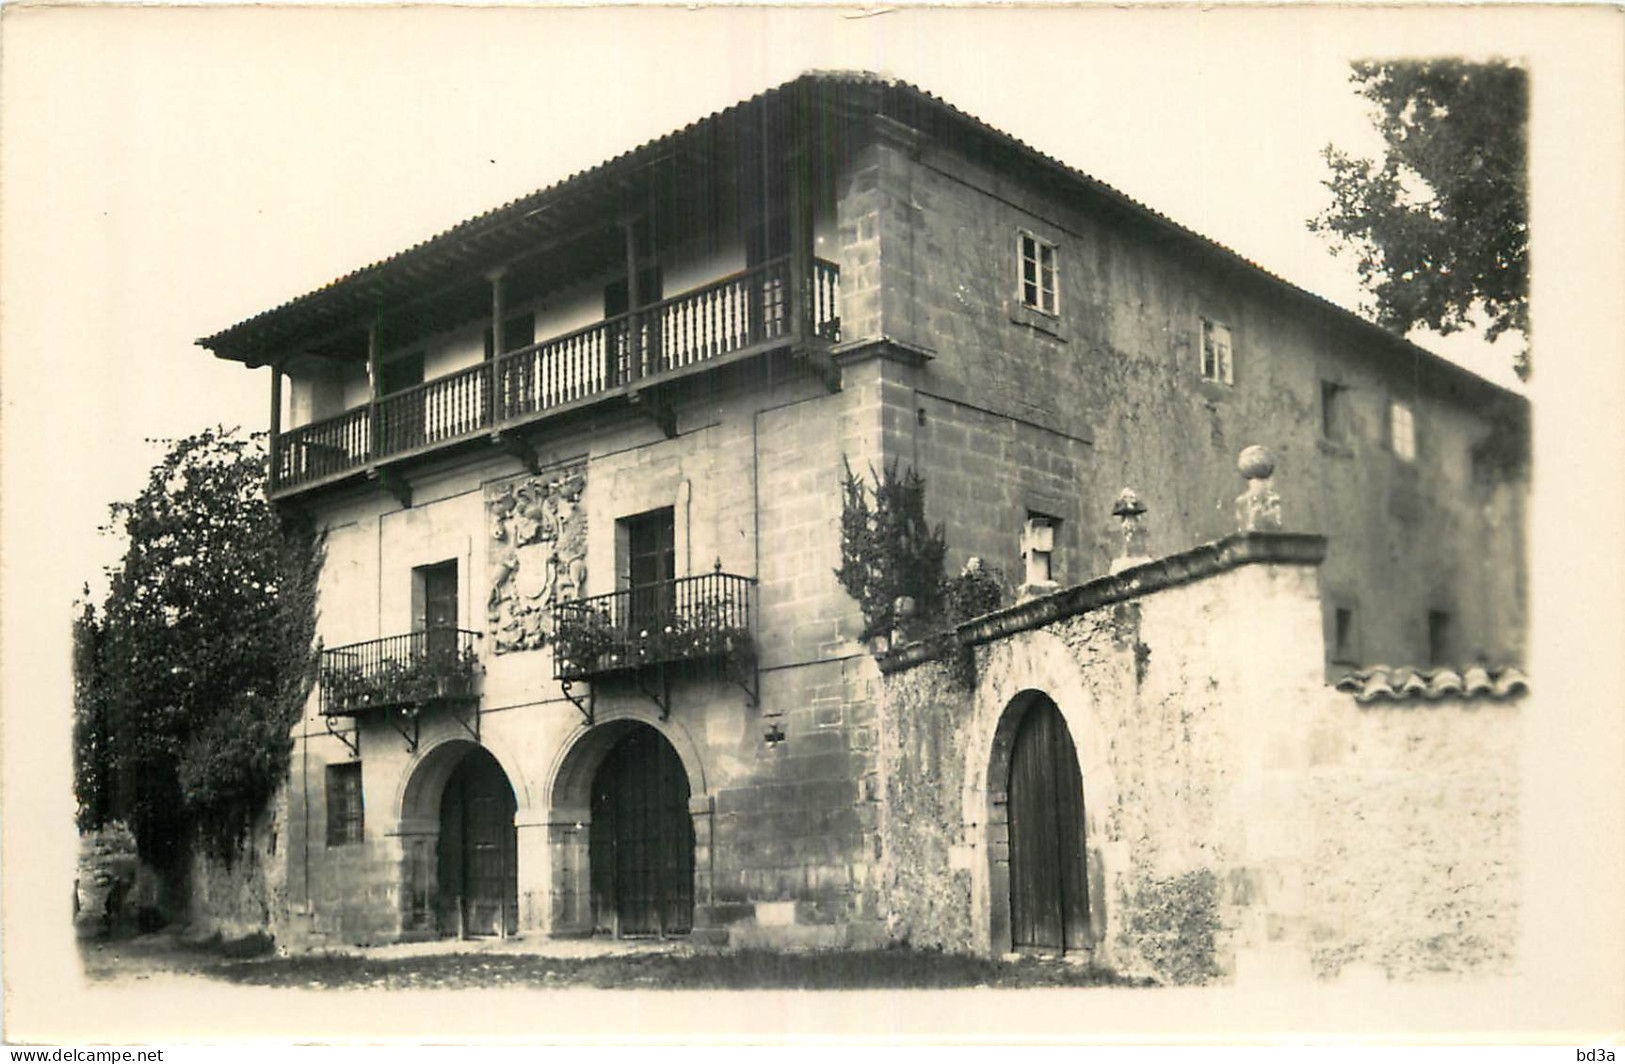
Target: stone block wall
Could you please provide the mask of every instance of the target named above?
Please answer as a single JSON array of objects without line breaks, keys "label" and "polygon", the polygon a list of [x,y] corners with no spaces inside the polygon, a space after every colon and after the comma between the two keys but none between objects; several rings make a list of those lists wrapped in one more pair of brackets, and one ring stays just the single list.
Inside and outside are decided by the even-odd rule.
[{"label": "stone block wall", "polygon": [[[855,641],[862,617],[837,583],[842,458],[863,469],[881,453],[886,382],[878,362],[855,365],[840,393],[781,359],[744,373],[722,374],[693,389],[676,407],[677,436],[667,439],[649,419],[623,414],[538,435],[533,442],[544,470],[580,470],[585,595],[612,592],[623,582],[616,519],[664,506],[673,506],[678,576],[708,573],[719,559],[725,571],[755,577],[760,704],[721,678],[676,678],[667,714],[626,682],[597,684],[593,731],[554,680],[551,648],[494,650],[486,602],[506,554],[489,549],[491,501],[508,485],[537,478],[495,452],[429,466],[413,475],[414,506],[403,510],[375,488],[332,498],[325,507],[330,542],[322,596],[322,634],[328,646],[402,633],[412,629],[411,567],[457,559],[461,625],[486,633],[482,647],[480,742],[497,758],[515,792],[520,932],[580,933],[590,928],[588,761],[600,756],[592,732],[632,720],[652,726],[672,743],[688,769],[696,844],[696,939],[831,946],[879,939],[879,904],[870,870],[879,851],[875,665]],[[448,709],[430,709],[417,720],[418,750],[376,715],[335,724],[360,746],[367,827],[363,843],[326,845],[325,765],[353,757],[321,721],[314,701],[297,737],[287,845],[290,938],[306,943],[384,941],[427,931],[413,926],[418,896],[432,890],[437,808],[413,790],[415,778],[439,778],[431,758],[450,758],[473,738]]]},{"label": "stone block wall", "polygon": [[1291,931],[1304,938],[1315,974],[1333,977],[1353,965],[1394,978],[1419,978],[1466,971],[1484,975],[1510,975],[1515,965],[1520,902],[1518,781],[1521,710],[1518,703],[1448,698],[1435,702],[1357,704],[1351,696],[1331,692],[1310,708],[1300,800],[1313,825],[1302,880],[1302,923]]},{"label": "stone block wall", "polygon": [[[1156,517],[1151,550],[1170,554],[1228,533],[1229,502],[1240,486],[1232,459],[1241,446],[1264,441],[1278,455],[1278,488],[1293,501],[1295,526],[1336,530],[1324,569],[1331,609],[1352,609],[1358,618],[1354,660],[1428,664],[1427,612],[1450,613],[1452,658],[1517,662],[1524,647],[1523,500],[1527,485],[1476,470],[1472,451],[1493,432],[1491,389],[1372,342],[1308,299],[1296,298],[1216,257],[1187,252],[1086,197],[1063,194],[1033,171],[966,159],[956,147],[882,123],[858,163],[867,213],[846,227],[853,234],[876,233],[849,249],[866,262],[875,255],[884,296],[872,331],[932,357],[896,379],[912,393],[899,401],[901,433],[894,451],[942,490],[931,494],[932,518],[948,525],[952,564],[976,554],[1005,568],[1022,519],[1054,498],[1071,580],[1102,570],[1111,556],[1110,498],[1132,485]],[[1051,318],[1021,308],[1016,284],[1016,238],[1023,230],[1055,244],[1059,255],[1059,316]],[[1234,382],[1210,383],[1199,372],[1202,318],[1229,325],[1234,343]],[[1390,399],[1412,404],[1418,436],[1416,461],[1394,455],[1386,427]],[[1321,381],[1339,385],[1347,416],[1340,439],[1324,438]],[[1450,544],[1483,541],[1491,550],[1463,557]]]}]

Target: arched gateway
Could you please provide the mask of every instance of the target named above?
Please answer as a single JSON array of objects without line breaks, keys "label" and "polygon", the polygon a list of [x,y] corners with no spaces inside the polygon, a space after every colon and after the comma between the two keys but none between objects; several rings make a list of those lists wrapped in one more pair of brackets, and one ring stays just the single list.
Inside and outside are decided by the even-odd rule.
[{"label": "arched gateway", "polygon": [[1082,782],[1075,748],[1063,717],[1051,698],[1034,692],[1019,720],[1010,752],[1007,789],[1011,942],[1015,949],[1064,951],[1089,947],[1089,914]]},{"label": "arched gateway", "polygon": [[440,830],[437,863],[439,925],[442,933],[457,930],[469,935],[514,934],[517,930],[517,874],[514,793],[501,767],[489,752],[479,747],[465,755],[446,784],[440,803]]},{"label": "arched gateway", "polygon": [[605,754],[594,775],[591,790],[591,827],[589,849],[594,930],[625,936],[685,934],[693,928],[695,839],[689,807],[690,790],[685,768],[671,744],[653,728],[642,724],[630,727]]},{"label": "arched gateway", "polygon": [[420,934],[488,935],[516,933],[518,925],[518,888],[515,819],[518,801],[507,774],[488,748],[466,740],[452,740],[427,751],[406,782],[402,798],[402,825],[406,906],[403,929]]}]

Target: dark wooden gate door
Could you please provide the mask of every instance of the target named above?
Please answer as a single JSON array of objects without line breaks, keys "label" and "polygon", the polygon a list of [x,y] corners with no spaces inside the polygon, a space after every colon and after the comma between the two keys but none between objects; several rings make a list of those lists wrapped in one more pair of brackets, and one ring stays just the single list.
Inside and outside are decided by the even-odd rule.
[{"label": "dark wooden gate door", "polygon": [[467,754],[448,782],[442,804],[440,893],[452,895],[450,913],[455,920],[460,902],[462,929],[470,935],[488,935],[517,930],[517,894],[515,818],[516,803],[512,788],[497,761],[483,748]]},{"label": "dark wooden gate door", "polygon": [[597,772],[593,783],[590,852],[595,928],[625,936],[684,934],[693,928],[694,835],[688,804],[690,793],[685,770],[672,746],[652,728],[639,726],[614,746]]},{"label": "dark wooden gate door", "polygon": [[1062,951],[1087,945],[1088,905],[1084,858],[1084,830],[1082,786],[1074,745],[1058,708],[1047,698],[1041,698],[1026,711],[1014,741],[1008,781],[1008,802],[1012,939],[1014,947]]},{"label": "dark wooden gate door", "polygon": [[457,583],[457,564],[455,560],[423,568],[423,608],[422,627],[425,632],[425,651],[431,661],[443,662],[455,656],[457,647],[458,588]]}]

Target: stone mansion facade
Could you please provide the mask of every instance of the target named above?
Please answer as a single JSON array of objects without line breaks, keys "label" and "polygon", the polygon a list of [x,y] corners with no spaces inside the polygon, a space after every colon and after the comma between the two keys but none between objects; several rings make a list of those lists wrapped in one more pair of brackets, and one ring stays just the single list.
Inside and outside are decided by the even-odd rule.
[{"label": "stone mansion facade", "polygon": [[[1477,663],[1488,687],[1455,683],[1426,721],[1498,735],[1415,765],[1407,787],[1465,797],[1437,769],[1503,780],[1524,635],[1525,401],[1304,291],[916,88],[868,74],[807,74],[199,341],[217,356],[273,369],[271,494],[325,529],[320,670],[278,813],[276,916],[284,943],[375,942],[458,934],[681,936],[703,943],[857,947],[903,940],[977,951],[1061,949],[1174,979],[1225,973],[1290,944],[1323,975],[1360,959],[1411,971],[1405,944],[1351,946],[1351,912],[1372,899],[1408,912],[1392,875],[1342,864],[1318,842],[1366,792],[1362,756],[1390,774],[1418,748],[1399,734],[1424,719],[1371,723],[1370,707],[1327,684],[1373,661],[1416,666],[1425,684]],[[976,671],[968,681],[915,650],[859,643],[862,616],[838,582],[843,465],[917,470],[954,573],[972,556],[1028,585],[1017,603],[957,631]],[[1236,528],[1237,452],[1267,445],[1286,527]],[[1166,961],[1133,914],[1171,897],[1210,924],[1210,954]],[[1486,865],[1461,965],[1503,958],[1507,876]],[[1515,808],[1505,789],[1474,796],[1489,817],[1474,837],[1481,862],[1511,854]],[[1125,567],[1113,501],[1130,486],[1145,506],[1137,558]],[[1330,771],[1348,800],[1334,808],[1306,780]],[[1395,846],[1425,845],[1444,824],[1408,823]],[[1323,818],[1261,831],[1271,807]]]}]

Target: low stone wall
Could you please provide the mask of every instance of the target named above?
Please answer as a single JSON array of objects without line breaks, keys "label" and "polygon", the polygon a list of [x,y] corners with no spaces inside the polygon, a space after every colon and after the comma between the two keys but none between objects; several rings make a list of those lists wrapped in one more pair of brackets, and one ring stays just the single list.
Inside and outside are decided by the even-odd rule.
[{"label": "low stone wall", "polygon": [[1520,711],[1518,703],[1459,699],[1358,705],[1350,695],[1332,694],[1320,701],[1309,722],[1302,804],[1313,825],[1302,884],[1306,942],[1315,974],[1330,977],[1355,964],[1395,978],[1415,978],[1445,972],[1505,975],[1513,968],[1519,920],[1519,833],[1518,792]]},{"label": "low stone wall", "polygon": [[[968,953],[1007,950],[995,931],[1008,907],[1008,880],[998,878],[1005,834],[995,819],[1005,782],[989,777],[990,749],[1006,706],[1022,691],[1043,690],[1061,709],[1078,750],[1083,781],[1092,923],[1101,929],[1091,960],[1120,972],[1176,984],[1199,982],[1234,969],[1240,906],[1252,900],[1233,872],[1245,863],[1224,794],[1237,754],[1236,722],[1224,713],[1215,663],[1201,660],[1205,645],[1166,623],[1184,614],[1183,607],[1150,620],[1137,604],[1127,603],[1102,608],[976,647],[974,690],[963,667],[934,661],[888,677],[885,746],[887,774],[886,890],[892,934],[910,944]],[[1189,589],[1180,596],[1193,625],[1202,616]]]},{"label": "low stone wall", "polygon": [[110,933],[122,929],[122,925],[135,926],[135,902],[140,866],[134,837],[122,823],[114,823],[100,830],[80,834],[77,867],[74,886],[74,918],[77,931],[82,935]]},{"label": "low stone wall", "polygon": [[1043,692],[1060,708],[1078,753],[1083,790],[1093,963],[1174,984],[1226,979],[1334,977],[1362,970],[1407,980],[1437,972],[1494,974],[1512,967],[1517,931],[1518,703],[1484,699],[1365,705],[1323,684],[1319,590],[1313,559],[1236,556],[1195,573],[1177,557],[1154,580],[1133,571],[1011,609],[960,629],[981,636],[930,653],[915,647],[884,662],[881,765],[885,789],[883,892],[891,936],[917,946],[983,953],[1009,949],[1008,848],[996,747],[1007,733],[1003,719],[1033,691]]},{"label": "low stone wall", "polygon": [[133,834],[120,822],[80,835],[74,902],[75,925],[80,935],[119,935],[168,927],[182,931],[189,939],[219,936],[228,942],[262,934],[281,940],[286,916],[285,863],[279,851],[281,826],[285,818],[285,795],[281,791],[228,858],[208,852],[198,839],[192,840],[184,874],[166,877],[140,859]]}]

